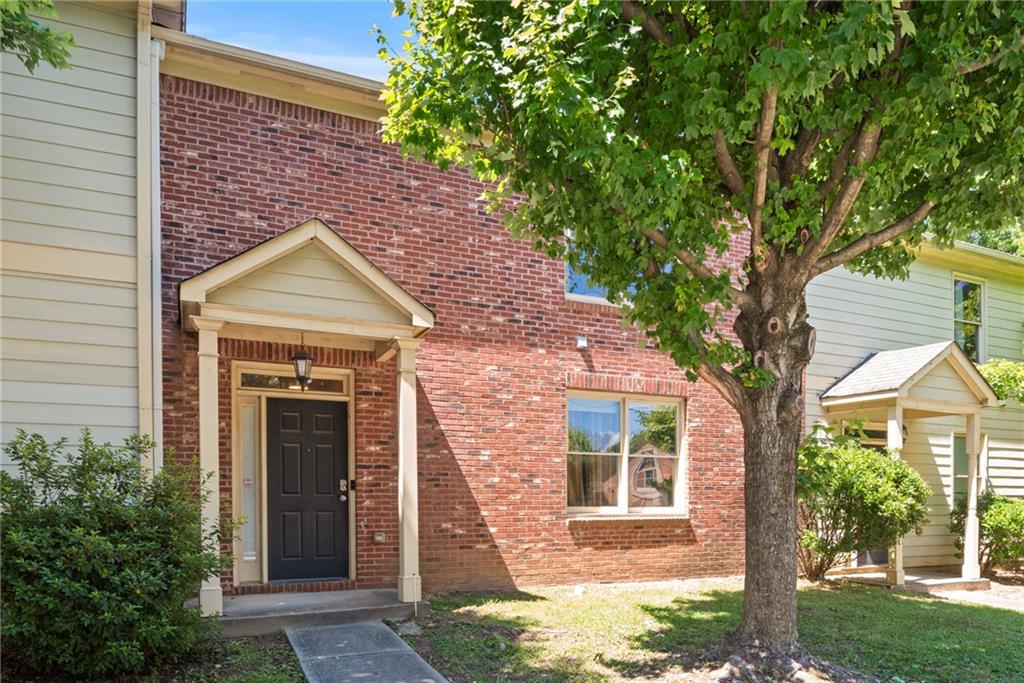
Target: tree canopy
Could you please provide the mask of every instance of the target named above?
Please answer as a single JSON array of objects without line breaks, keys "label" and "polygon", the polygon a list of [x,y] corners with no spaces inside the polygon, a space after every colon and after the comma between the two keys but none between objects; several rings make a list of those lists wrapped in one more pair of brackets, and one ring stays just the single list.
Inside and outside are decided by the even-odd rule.
[{"label": "tree canopy", "polygon": [[1024,216],[1024,3],[899,1],[649,2],[596,0],[485,2],[462,0],[396,0],[396,11],[408,13],[413,28],[401,52],[381,51],[390,61],[384,138],[442,167],[460,166],[486,182],[492,207],[504,214],[511,230],[624,301],[623,314],[688,373],[712,384],[738,412],[744,435],[745,592],[738,642],[791,648],[796,644],[796,451],[803,428],[803,372],[815,349],[804,288],[814,277],[845,264],[866,274],[903,277],[926,235],[941,246]]},{"label": "tree canopy", "polygon": [[70,33],[56,30],[38,21],[35,17],[58,18],[51,0],[0,0],[0,50],[16,55],[29,71],[33,72],[40,62],[45,62],[56,68],[65,68],[69,67],[70,49],[75,44]]},{"label": "tree canopy", "polygon": [[975,244],[1018,256],[1024,257],[1024,221],[1018,220],[1005,225],[984,230],[976,230],[968,235],[967,239]]},{"label": "tree canopy", "polygon": [[[628,315],[687,370],[732,365],[748,385],[770,380],[721,326],[726,310],[747,300],[768,269],[786,273],[794,287],[846,262],[863,272],[896,277],[904,274],[926,232],[941,245],[1021,215],[1024,204],[1024,63],[1021,52],[1024,3],[815,2],[725,3],[544,2],[472,3],[453,0],[418,0],[397,5],[414,26],[401,53],[392,54],[385,136],[441,166],[463,165],[494,184],[490,198],[508,212],[510,227],[546,252],[564,258],[615,297],[629,297]],[[739,276],[716,265],[738,239],[751,247]]]}]

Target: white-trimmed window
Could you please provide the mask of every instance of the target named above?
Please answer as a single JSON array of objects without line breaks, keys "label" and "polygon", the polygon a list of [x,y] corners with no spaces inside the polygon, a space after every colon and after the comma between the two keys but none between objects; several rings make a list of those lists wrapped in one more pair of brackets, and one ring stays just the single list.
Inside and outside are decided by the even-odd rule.
[{"label": "white-trimmed window", "polygon": [[[967,496],[968,487],[968,463],[966,435],[954,433],[952,438],[953,480],[953,491],[954,501],[958,498]],[[981,433],[981,449],[978,455],[978,470],[979,484],[987,479],[988,459],[988,451],[987,434]]]},{"label": "white-trimmed window", "polygon": [[953,287],[953,304],[954,338],[971,360],[977,363],[984,361],[984,352],[983,345],[984,333],[983,305],[984,287],[983,283],[955,276]]},{"label": "white-trimmed window", "polygon": [[568,397],[567,506],[571,513],[678,513],[683,510],[685,497],[682,426],[684,420],[682,401],[672,399],[618,396],[603,394],[573,394]]}]

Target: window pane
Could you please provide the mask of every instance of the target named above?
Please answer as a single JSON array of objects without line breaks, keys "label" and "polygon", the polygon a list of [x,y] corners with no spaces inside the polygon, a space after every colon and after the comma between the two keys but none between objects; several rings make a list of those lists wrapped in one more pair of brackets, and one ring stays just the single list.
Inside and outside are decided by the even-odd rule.
[{"label": "window pane", "polygon": [[569,412],[568,429],[568,452],[615,453],[620,452],[621,402],[616,400],[569,398],[568,403]]},{"label": "window pane", "polygon": [[619,456],[599,455],[583,455],[569,454],[567,477],[568,507],[597,507],[617,505],[618,471]]},{"label": "window pane", "polygon": [[648,457],[630,457],[628,465],[629,479],[629,507],[667,507],[672,505],[676,462],[675,458]]},{"label": "window pane", "polygon": [[677,405],[669,404],[649,404],[630,402],[629,407],[629,453],[653,456],[676,456]]},{"label": "window pane", "polygon": [[240,424],[242,472],[242,513],[245,518],[241,532],[243,560],[252,561],[257,560],[257,539],[259,532],[259,511],[257,463],[258,459],[257,444],[259,439],[258,426],[258,414],[256,405],[241,405],[240,410]]},{"label": "window pane", "polygon": [[[262,388],[267,389],[301,391],[301,387],[294,375],[276,375],[249,373],[242,373],[241,378],[241,386],[248,388]],[[337,393],[345,393],[344,379],[329,379],[313,378],[307,387],[307,391],[317,391]]]},{"label": "window pane", "polygon": [[966,440],[966,436],[954,436],[953,443],[953,488],[954,498],[966,496],[967,490],[967,474],[968,468],[967,463]]},{"label": "window pane", "polygon": [[955,339],[970,359],[975,362],[979,362],[979,350],[980,328],[978,325],[960,322],[954,322],[954,333]]},{"label": "window pane", "polygon": [[607,291],[598,285],[591,283],[587,276],[581,273],[576,273],[570,264],[566,263],[566,292],[603,298],[607,298]]},{"label": "window pane", "polygon": [[956,280],[954,287],[954,319],[981,323],[981,296],[982,286],[978,283]]}]

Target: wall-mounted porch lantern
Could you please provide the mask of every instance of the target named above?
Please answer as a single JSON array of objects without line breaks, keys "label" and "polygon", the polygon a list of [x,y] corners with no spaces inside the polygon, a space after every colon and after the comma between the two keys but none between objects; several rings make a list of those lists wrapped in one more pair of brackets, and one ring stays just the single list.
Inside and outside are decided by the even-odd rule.
[{"label": "wall-mounted porch lantern", "polygon": [[294,353],[291,358],[296,379],[300,386],[303,392],[311,381],[311,375],[313,364],[313,358],[306,350],[304,344],[304,340],[300,340],[301,346],[300,350]]}]

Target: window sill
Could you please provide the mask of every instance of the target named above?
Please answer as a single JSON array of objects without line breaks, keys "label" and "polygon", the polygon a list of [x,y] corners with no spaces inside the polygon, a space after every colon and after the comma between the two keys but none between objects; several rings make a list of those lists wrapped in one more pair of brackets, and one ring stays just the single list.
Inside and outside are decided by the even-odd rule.
[{"label": "window sill", "polygon": [[597,305],[615,309],[622,309],[621,305],[612,302],[603,297],[567,292],[566,291],[565,296],[566,301],[574,302]]},{"label": "window sill", "polygon": [[569,524],[580,523],[607,522],[625,522],[676,521],[686,521],[690,519],[688,515],[680,512],[670,513],[634,513],[630,514],[616,513],[567,513],[566,519]]}]

